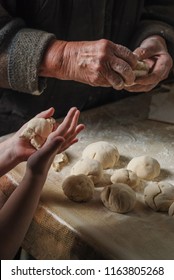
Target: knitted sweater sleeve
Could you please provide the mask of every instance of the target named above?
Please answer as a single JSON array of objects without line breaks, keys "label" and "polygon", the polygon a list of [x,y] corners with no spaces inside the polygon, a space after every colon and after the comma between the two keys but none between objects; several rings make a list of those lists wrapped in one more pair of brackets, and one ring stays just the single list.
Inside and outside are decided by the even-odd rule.
[{"label": "knitted sweater sleeve", "polygon": [[32,29],[26,28],[25,23],[22,19],[18,18],[12,18],[0,4],[0,88],[7,88],[15,90],[21,92],[32,93],[30,94],[38,95],[42,93],[46,85],[46,79],[38,77],[38,69],[44,52],[46,48],[49,43],[55,36],[52,34],[39,30]]}]

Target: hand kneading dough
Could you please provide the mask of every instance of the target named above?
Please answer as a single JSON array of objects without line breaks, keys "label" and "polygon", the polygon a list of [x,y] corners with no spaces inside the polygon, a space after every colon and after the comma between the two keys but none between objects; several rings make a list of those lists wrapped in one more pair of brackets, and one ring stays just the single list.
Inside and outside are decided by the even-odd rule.
[{"label": "hand kneading dough", "polygon": [[98,183],[101,179],[103,174],[103,171],[101,163],[96,160],[87,158],[83,158],[76,162],[76,164],[72,167],[71,172],[71,174],[74,175],[83,174],[88,176],[94,183]]},{"label": "hand kneading dough", "polygon": [[113,184],[106,187],[105,187],[101,193],[101,199],[105,207],[109,209],[111,211],[119,213],[126,213],[130,211],[134,208],[136,201],[136,194],[128,185],[120,183],[116,183],[118,184]]},{"label": "hand kneading dough", "polygon": [[160,165],[157,160],[149,156],[140,156],[134,158],[128,163],[127,168],[127,169],[132,171],[136,173],[136,174],[139,178],[147,180],[151,180],[158,176],[160,173]]},{"label": "hand kneading dough", "polygon": [[54,126],[55,120],[52,118],[44,119],[46,118],[36,118],[38,117],[31,119],[28,123],[26,128],[23,131],[20,136],[21,138],[25,138],[29,140],[32,146],[38,149],[41,147],[46,140],[48,136],[52,131]]},{"label": "hand kneading dough", "polygon": [[93,196],[94,192],[94,184],[92,180],[85,175],[84,174],[80,174],[78,175],[72,175],[68,177],[63,181],[62,188],[64,192],[65,195],[71,200],[78,202],[85,202],[91,200]]},{"label": "hand kneading dough", "polygon": [[140,180],[137,176],[133,171],[122,168],[123,169],[118,169],[114,171],[113,175],[111,177],[111,181],[113,184],[118,183],[123,183],[128,185],[134,189],[134,187],[135,187],[139,184]]},{"label": "hand kneading dough", "polygon": [[168,211],[168,210],[170,206],[174,201],[174,187],[172,184],[165,182],[161,182],[152,182],[147,185],[144,191],[144,198],[147,205],[151,208],[156,211]]},{"label": "hand kneading dough", "polygon": [[52,164],[52,168],[57,172],[59,172],[68,162],[68,158],[65,152],[59,154],[57,154],[54,159]]},{"label": "hand kneading dough", "polygon": [[119,153],[116,146],[114,144],[104,141],[99,141],[90,144],[85,148],[82,154],[82,157],[85,158],[91,158],[99,161],[102,165],[103,169],[106,169],[111,168],[118,162],[119,158]]},{"label": "hand kneading dough", "polygon": [[174,218],[174,201],[170,206],[168,212],[169,216],[173,216]]}]

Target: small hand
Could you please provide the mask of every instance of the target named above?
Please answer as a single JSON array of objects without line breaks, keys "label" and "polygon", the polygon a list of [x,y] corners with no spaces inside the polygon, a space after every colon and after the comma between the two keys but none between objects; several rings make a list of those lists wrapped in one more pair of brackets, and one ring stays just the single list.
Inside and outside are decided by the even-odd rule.
[{"label": "small hand", "polygon": [[84,128],[84,127],[83,123],[78,125],[78,121],[80,113],[77,109],[76,107],[70,109],[67,115],[62,122],[48,137],[46,141],[42,147],[32,155],[29,158],[27,162],[27,166],[31,171],[32,169],[32,174],[36,174],[37,176],[41,174],[46,176],[47,173],[54,158],[57,153],[60,153],[66,149],[71,145],[77,142],[78,141],[77,136]]},{"label": "small hand", "polygon": [[[61,149],[62,152],[64,150],[68,147],[74,143],[78,141],[76,137],[79,132],[83,129],[84,129],[84,125],[81,124],[77,125],[80,113],[76,108],[71,108],[64,120],[60,125],[59,127],[55,126],[54,130],[48,137],[46,142],[58,136],[65,138],[65,142]],[[21,127],[21,129],[16,132],[13,137],[10,138],[7,145],[13,147],[14,158],[17,158],[18,162],[21,162],[27,160],[32,154],[36,152],[36,149],[32,146],[28,140],[19,137],[23,129],[26,127],[27,123]],[[54,108],[51,108],[38,114],[36,117],[40,117],[47,118],[52,117],[54,113]]]}]

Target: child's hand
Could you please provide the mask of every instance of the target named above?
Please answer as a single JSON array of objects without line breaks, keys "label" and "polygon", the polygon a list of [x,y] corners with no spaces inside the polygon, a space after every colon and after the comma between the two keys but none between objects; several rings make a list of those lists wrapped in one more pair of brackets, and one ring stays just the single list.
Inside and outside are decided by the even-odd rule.
[{"label": "child's hand", "polygon": [[61,152],[68,148],[71,145],[77,142],[78,141],[77,136],[78,133],[83,129],[84,129],[84,124],[79,124],[78,126],[78,121],[80,113],[76,108],[71,108],[63,121],[48,137],[46,141],[42,147],[32,155],[30,157],[27,162],[27,166],[30,170],[32,173],[32,175],[42,176],[46,176],[49,169],[56,154]]},{"label": "child's hand", "polygon": [[77,136],[84,128],[84,126],[83,124],[79,124],[78,126],[79,115],[80,117],[80,111],[76,109],[78,108],[72,107],[74,108],[71,108],[64,119],[61,124],[57,125],[57,128],[49,135],[45,144],[47,143],[56,137],[60,136],[64,138],[64,141],[60,148],[58,149],[57,153],[59,153],[63,151],[73,144],[77,142],[78,141]]},{"label": "child's hand", "polygon": [[[21,133],[27,125],[27,123],[26,122],[14,135],[14,136],[9,139],[9,143],[8,144],[9,146],[11,142],[12,147],[13,145],[14,158],[17,158],[18,162],[21,162],[27,160],[36,150],[27,140],[19,137]],[[55,110],[52,107],[47,110],[42,112],[35,116],[37,117],[48,118],[53,116]]]},{"label": "child's hand", "polygon": [[[60,136],[64,138],[64,143],[60,146],[62,147],[57,150],[57,152],[61,152],[69,147],[69,146],[78,141],[76,137],[79,132],[83,129],[84,129],[84,125],[80,124],[78,126],[78,121],[80,113],[76,108],[71,108],[63,121],[60,125],[56,125],[55,129],[48,137],[44,145],[50,141],[54,138]],[[16,132],[13,137],[11,137],[8,141],[7,145],[9,146],[13,145],[13,158],[16,158],[18,163],[27,160],[32,154],[36,152],[36,149],[25,139],[19,137],[22,131],[26,127],[27,123],[21,127],[21,129]],[[40,117],[47,118],[52,117],[54,113],[54,108],[51,108],[38,114],[36,117]]]}]

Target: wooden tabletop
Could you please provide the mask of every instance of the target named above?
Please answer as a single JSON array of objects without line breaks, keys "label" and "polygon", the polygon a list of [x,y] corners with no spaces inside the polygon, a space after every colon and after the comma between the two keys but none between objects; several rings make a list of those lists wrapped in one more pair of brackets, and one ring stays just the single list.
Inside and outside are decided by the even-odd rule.
[{"label": "wooden tabletop", "polygon": [[[101,186],[96,187],[94,198],[90,202],[82,203],[77,203],[69,200],[64,194],[61,187],[62,182],[65,177],[69,176],[72,165],[81,157],[82,150],[90,143],[102,140],[108,141],[116,144],[120,154],[120,159],[119,163],[115,168],[125,167],[132,157],[147,154],[157,159],[161,166],[161,175],[156,179],[157,181],[164,180],[174,184],[174,160],[173,156],[174,144],[174,125],[165,123],[148,120],[148,114],[150,99],[150,95],[144,94],[122,100],[118,102],[107,105],[81,113],[81,120],[86,126],[86,130],[80,134],[79,142],[68,149],[67,153],[70,163],[59,172],[56,172],[51,168],[46,182],[42,192],[41,199],[34,217],[22,246],[37,259],[174,259],[174,217],[169,217],[167,213],[155,212],[145,205],[143,197],[143,183],[137,191],[137,202],[134,210],[126,214],[113,213],[105,208],[100,200]],[[25,166],[24,162],[15,168],[5,177],[1,178],[1,186],[7,184],[8,188],[2,187],[6,190],[9,189],[9,182],[14,186],[19,183],[24,174]]]}]

